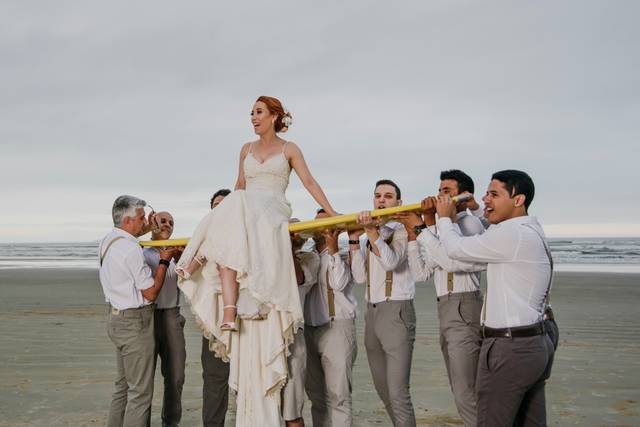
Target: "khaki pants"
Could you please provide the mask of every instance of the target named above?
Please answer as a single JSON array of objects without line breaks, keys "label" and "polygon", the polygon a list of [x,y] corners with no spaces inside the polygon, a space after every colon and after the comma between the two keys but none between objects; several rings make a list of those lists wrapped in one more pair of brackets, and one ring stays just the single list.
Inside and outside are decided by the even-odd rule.
[{"label": "khaki pants", "polygon": [[295,334],[294,341],[289,348],[290,354],[287,359],[288,369],[288,379],[286,384],[282,391],[282,415],[285,421],[293,421],[302,418],[302,414],[305,397],[304,393],[306,366],[306,348],[304,336],[304,331],[301,329]]},{"label": "khaki pants", "polygon": [[307,345],[307,366],[306,387],[307,393],[312,404],[311,412],[314,426],[322,427],[329,426],[340,427],[352,425],[352,371],[357,355],[357,349],[355,321],[352,319],[331,320],[328,324],[318,327],[305,325],[305,338]]},{"label": "khaki pants", "polygon": [[181,398],[185,377],[185,364],[186,356],[184,332],[185,319],[180,313],[180,307],[166,309],[156,309],[154,315],[155,354],[153,363],[157,363],[157,357],[160,356],[161,370],[164,381],[164,389],[162,411],[162,427],[173,427],[179,425],[182,413]]},{"label": "khaki pants", "polygon": [[475,387],[479,354],[482,340],[480,328],[480,317],[483,303],[481,292],[465,292],[446,295],[438,298],[438,313],[440,325],[440,344],[456,406],[466,426],[476,426],[477,420],[477,401]]},{"label": "khaki pants", "polygon": [[113,395],[107,423],[107,427],[141,427],[146,426],[149,418],[153,392],[154,354],[154,305],[149,305],[141,308],[118,311],[111,308],[107,324],[108,335],[115,346],[116,350],[117,374],[115,384],[115,391]]},{"label": "khaki pants", "polygon": [[230,365],[219,358],[209,349],[209,340],[203,336],[202,343],[201,360],[203,371],[203,398],[202,419],[204,427],[224,427],[226,414],[228,407],[229,384],[228,386]]},{"label": "khaki pants", "polygon": [[391,419],[394,427],[416,427],[415,415],[410,394],[410,377],[413,349],[415,340],[416,320],[413,299],[403,301],[389,301],[373,304],[368,304],[365,320],[365,347],[367,351],[368,360],[376,391],[382,400]]}]

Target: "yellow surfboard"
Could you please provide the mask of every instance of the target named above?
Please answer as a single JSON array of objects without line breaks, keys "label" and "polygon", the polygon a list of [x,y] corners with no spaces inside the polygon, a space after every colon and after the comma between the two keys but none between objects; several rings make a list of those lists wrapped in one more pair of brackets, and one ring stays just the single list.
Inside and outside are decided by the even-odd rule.
[{"label": "yellow surfboard", "polygon": [[[304,237],[311,237],[314,232],[334,228],[345,230],[351,230],[361,228],[357,223],[359,213],[352,213],[330,217],[293,223],[289,225],[289,232],[301,234]],[[404,212],[417,212],[421,211],[421,203],[374,210],[371,210],[371,217],[376,218],[389,219],[393,215]],[[172,246],[186,246],[189,240],[188,238],[152,241],[140,241],[141,246],[169,247]],[[459,201],[459,197],[453,197],[454,204]]]},{"label": "yellow surfboard", "polygon": [[144,247],[177,247],[186,246],[190,239],[188,238],[178,238],[180,239],[158,240],[140,241],[140,245]]}]

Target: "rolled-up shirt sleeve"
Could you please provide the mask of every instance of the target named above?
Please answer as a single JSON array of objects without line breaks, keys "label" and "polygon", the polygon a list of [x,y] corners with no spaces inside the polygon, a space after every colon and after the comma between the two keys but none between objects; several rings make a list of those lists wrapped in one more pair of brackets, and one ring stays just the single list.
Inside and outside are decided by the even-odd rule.
[{"label": "rolled-up shirt sleeve", "polygon": [[378,256],[381,265],[384,271],[392,271],[407,257],[407,249],[408,243],[406,230],[402,229],[399,229],[394,232],[392,240],[390,245],[386,243],[384,239],[380,236],[376,241],[375,244],[378,249],[380,255]]},{"label": "rolled-up shirt sleeve", "polygon": [[330,261],[329,266],[331,272],[331,276],[329,284],[333,290],[337,291],[341,291],[349,284],[351,279],[351,275],[346,263],[342,258],[338,252],[330,257]]},{"label": "rolled-up shirt sleeve", "polygon": [[295,255],[297,257],[304,276],[304,282],[299,286],[305,294],[317,283],[320,264],[320,260],[318,254],[314,252],[301,252]]},{"label": "rolled-up shirt sleeve", "polygon": [[505,236],[500,227],[492,227],[485,233],[478,235],[463,237],[459,235],[450,219],[451,218],[439,218],[437,224],[440,236],[439,239],[445,249],[448,256],[453,259],[470,262],[488,263],[495,262],[505,262],[513,259],[517,249],[517,241],[510,236]]},{"label": "rolled-up shirt sleeve", "polygon": [[351,263],[351,272],[353,279],[355,283],[365,283],[367,279],[365,268],[365,256],[364,252],[362,248],[363,243],[361,243],[359,250],[354,250],[350,251]]},{"label": "rolled-up shirt sleeve", "polygon": [[417,241],[410,241],[408,244],[408,262],[411,273],[414,280],[420,282],[428,280],[433,274],[435,270],[428,267],[422,254],[421,253],[419,245]]},{"label": "rolled-up shirt sleeve", "polygon": [[151,269],[147,263],[141,249],[139,248],[135,248],[127,253],[125,259],[125,263],[130,272],[134,281],[134,286],[139,290],[144,290],[154,286],[154,280]]}]

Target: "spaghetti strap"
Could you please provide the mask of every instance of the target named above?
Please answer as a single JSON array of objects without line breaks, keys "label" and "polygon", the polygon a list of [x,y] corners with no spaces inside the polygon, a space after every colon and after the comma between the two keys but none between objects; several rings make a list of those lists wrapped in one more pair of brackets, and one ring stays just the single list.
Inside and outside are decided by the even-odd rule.
[{"label": "spaghetti strap", "polygon": [[251,142],[249,144],[249,150],[247,154],[251,154],[252,152],[253,144],[255,143]]},{"label": "spaghetti strap", "polygon": [[285,149],[286,147],[289,142],[290,141],[286,141],[286,139],[283,145],[282,152],[284,155]]}]

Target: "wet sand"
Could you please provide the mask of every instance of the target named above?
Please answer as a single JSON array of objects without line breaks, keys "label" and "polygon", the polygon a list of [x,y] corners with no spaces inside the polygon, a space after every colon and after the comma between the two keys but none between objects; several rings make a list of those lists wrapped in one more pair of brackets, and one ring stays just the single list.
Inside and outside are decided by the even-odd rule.
[{"label": "wet sand", "polygon": [[[112,345],[106,334],[105,308],[96,270],[33,269],[29,270],[0,270],[0,426],[100,426],[105,424],[115,372],[115,359]],[[561,330],[561,341],[551,379],[547,386],[549,424],[555,426],[640,426],[640,274],[557,273],[552,301]],[[438,343],[434,293],[431,283],[418,286],[416,300],[418,326],[411,385],[418,424],[422,426],[453,426],[462,424],[456,413]],[[362,289],[357,291],[360,302],[358,325],[358,356],[355,368],[354,405],[354,426],[389,426],[390,422],[373,387],[363,345]],[[186,317],[187,361],[186,383],[183,394],[183,426],[201,426],[201,391],[200,336],[187,306],[182,309]],[[162,387],[159,371],[156,378],[152,425],[159,425]],[[233,407],[227,418],[227,425],[233,425]],[[312,425],[307,403],[305,420]]]}]

